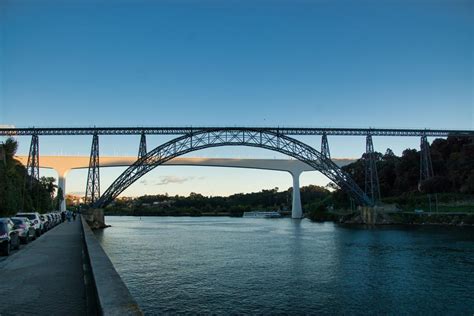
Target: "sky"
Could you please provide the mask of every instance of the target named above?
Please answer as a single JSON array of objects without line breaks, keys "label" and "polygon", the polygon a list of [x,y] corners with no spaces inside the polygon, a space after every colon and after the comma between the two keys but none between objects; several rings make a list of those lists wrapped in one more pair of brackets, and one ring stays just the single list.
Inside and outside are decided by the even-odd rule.
[{"label": "sky", "polygon": [[[457,0],[312,1],[294,0],[213,1],[37,0],[0,0],[0,124],[22,127],[107,126],[246,126],[339,127],[474,129],[474,2]],[[125,191],[123,195],[136,195],[153,193],[223,195],[278,187],[283,190],[291,186],[291,176],[281,172],[199,167],[164,167],[155,169]],[[50,137],[40,137],[40,154],[89,155],[92,137]],[[108,136],[100,138],[100,150],[102,155],[137,155],[139,136]],[[188,154],[197,157],[282,158],[280,154],[259,149],[239,148],[216,148]],[[329,137],[331,152],[334,157],[360,157],[365,149],[365,139],[358,137]],[[374,138],[375,150],[383,152],[389,146],[399,155],[404,148],[419,148],[419,138]],[[68,175],[68,191],[81,193],[85,188],[87,170],[76,170]],[[102,191],[125,169],[115,168],[101,170]],[[325,184],[329,181],[315,172],[302,175],[301,184]],[[19,154],[27,154],[30,138],[19,137]],[[148,149],[153,148],[171,137],[148,137]],[[317,148],[320,146],[320,136],[298,138]],[[55,175],[50,171],[42,170],[42,175]]]}]

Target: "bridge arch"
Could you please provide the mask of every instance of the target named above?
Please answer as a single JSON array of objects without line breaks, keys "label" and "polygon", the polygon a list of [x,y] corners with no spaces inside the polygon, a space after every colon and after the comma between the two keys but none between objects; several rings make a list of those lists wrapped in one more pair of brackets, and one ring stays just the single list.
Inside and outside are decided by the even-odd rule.
[{"label": "bridge arch", "polygon": [[196,130],[171,140],[155,148],[140,158],[119,176],[93,205],[93,207],[102,208],[108,205],[122,192],[141,177],[153,169],[167,161],[179,156],[195,151],[208,148],[226,146],[246,146],[262,148],[286,154],[307,164],[324,175],[344,190],[361,205],[373,205],[372,201],[360,188],[347,173],[340,168],[330,159],[312,147],[300,141],[275,131],[240,128],[219,128],[210,130]]}]

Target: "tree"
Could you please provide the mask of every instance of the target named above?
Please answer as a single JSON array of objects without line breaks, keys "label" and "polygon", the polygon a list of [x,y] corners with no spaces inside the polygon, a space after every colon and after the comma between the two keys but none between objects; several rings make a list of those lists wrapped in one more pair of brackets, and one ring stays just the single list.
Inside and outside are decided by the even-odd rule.
[{"label": "tree", "polygon": [[43,187],[50,195],[52,199],[53,199],[55,191],[57,187],[55,184],[56,179],[53,177],[41,177],[40,182],[40,183]]},{"label": "tree", "polygon": [[4,142],[3,147],[7,160],[12,160],[17,151],[18,147],[18,145],[17,141],[12,138],[9,138]]},{"label": "tree", "polygon": [[435,176],[420,183],[420,191],[424,193],[432,193],[447,192],[451,191],[451,183],[447,177],[439,176]]},{"label": "tree", "polygon": [[[39,181],[28,176],[26,168],[13,158],[19,146],[17,141],[12,138],[8,138],[1,146],[5,157],[5,163],[0,164],[0,217],[5,216],[10,216],[22,210],[26,211],[37,210],[41,212],[51,209],[54,192],[56,187],[54,178],[43,178]],[[25,183],[31,182],[33,187],[26,186]]]},{"label": "tree", "polygon": [[396,157],[396,156],[393,151],[389,148],[388,147],[383,157],[384,160],[388,160],[392,158]]}]

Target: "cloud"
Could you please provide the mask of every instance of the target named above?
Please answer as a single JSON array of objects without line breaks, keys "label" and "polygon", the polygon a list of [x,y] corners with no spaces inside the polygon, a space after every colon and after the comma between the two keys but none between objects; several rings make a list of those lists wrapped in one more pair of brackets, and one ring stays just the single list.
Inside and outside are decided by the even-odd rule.
[{"label": "cloud", "polygon": [[163,185],[175,183],[181,184],[182,183],[193,180],[196,178],[192,176],[188,177],[168,176],[161,176],[157,182],[156,181],[155,185]]}]

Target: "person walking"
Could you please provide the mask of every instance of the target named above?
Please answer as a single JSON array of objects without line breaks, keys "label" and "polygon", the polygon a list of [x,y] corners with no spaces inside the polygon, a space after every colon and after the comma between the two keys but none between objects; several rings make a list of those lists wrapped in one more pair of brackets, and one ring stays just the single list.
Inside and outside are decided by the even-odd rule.
[{"label": "person walking", "polygon": [[63,211],[62,210],[61,215],[62,222],[65,222],[66,216],[65,212]]},{"label": "person walking", "polygon": [[72,214],[73,220],[74,222],[76,219],[76,214],[75,210]]}]

